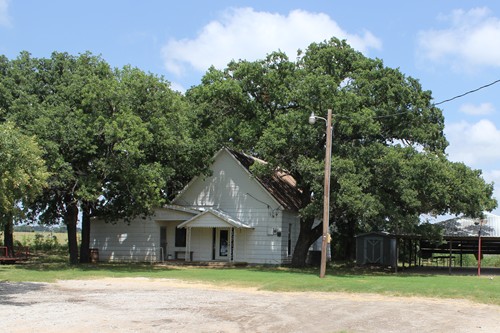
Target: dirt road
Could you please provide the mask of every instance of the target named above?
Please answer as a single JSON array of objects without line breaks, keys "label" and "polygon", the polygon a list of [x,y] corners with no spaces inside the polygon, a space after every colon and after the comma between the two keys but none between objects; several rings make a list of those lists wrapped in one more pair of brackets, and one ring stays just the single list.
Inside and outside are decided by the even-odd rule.
[{"label": "dirt road", "polygon": [[0,282],[0,326],[2,332],[186,332],[425,332],[500,332],[500,307],[473,303],[468,301],[394,297],[362,294],[322,293],[279,293],[258,291],[249,289],[220,288],[164,279],[126,278],[122,279],[81,280],[61,281],[52,284],[36,283],[14,283]]}]

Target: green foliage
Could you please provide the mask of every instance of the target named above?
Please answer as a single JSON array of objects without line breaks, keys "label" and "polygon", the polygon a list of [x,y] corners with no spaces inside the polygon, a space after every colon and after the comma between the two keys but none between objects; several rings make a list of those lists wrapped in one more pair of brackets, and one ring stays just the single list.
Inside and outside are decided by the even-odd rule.
[{"label": "green foliage", "polygon": [[15,246],[22,247],[29,247],[32,252],[44,251],[67,250],[67,238],[64,233],[42,232],[14,232]]},{"label": "green foliage", "polygon": [[[483,259],[481,261],[481,265],[483,268],[486,267],[491,267],[500,268],[500,256],[496,255],[484,255]],[[476,258],[473,254],[464,254],[466,255],[462,255],[462,265],[465,267],[476,267],[478,266],[478,262]]]},{"label": "green foliage", "polygon": [[5,123],[0,123],[0,216],[13,216],[18,218],[22,218],[23,207],[29,205],[33,201],[46,185],[46,181],[49,175],[47,172],[44,160],[42,158],[42,152],[36,142],[34,137],[26,136],[10,122]]},{"label": "green foliage", "polygon": [[[494,208],[497,203],[492,197],[493,187],[481,178],[481,172],[447,160],[445,150],[448,144],[443,134],[444,120],[441,110],[433,105],[431,93],[423,90],[418,80],[404,75],[399,70],[385,67],[381,60],[367,58],[342,41],[333,38],[325,42],[312,44],[293,61],[281,52],[276,52],[259,61],[233,61],[223,70],[209,69],[199,85],[189,90],[186,95],[196,107],[198,125],[206,135],[220,144],[243,150],[269,162],[268,170],[278,167],[285,169],[293,175],[303,193],[302,223],[308,223],[310,227],[301,229],[310,235],[317,233],[311,222],[313,218],[320,218],[322,210],[325,128],[321,121],[312,126],[306,121],[312,112],[323,117],[328,109],[333,109],[334,121],[331,191],[331,221],[347,257],[354,252],[353,236],[360,231],[383,230],[393,232],[414,232],[422,213],[463,213],[473,216]],[[301,236],[299,242],[312,242],[316,237]]]},{"label": "green foliage", "polygon": [[[422,89],[418,80],[406,76],[397,69],[384,67],[382,60],[366,58],[343,41],[333,38],[327,41],[312,44],[293,60],[281,52],[275,52],[258,61],[232,61],[225,70],[209,69],[199,85],[189,90],[185,97],[173,91],[165,79],[129,66],[114,70],[100,57],[87,53],[76,56],[55,52],[48,58],[35,58],[23,51],[14,61],[0,56],[0,119],[11,121],[20,132],[36,137],[50,173],[46,187],[34,203],[27,205],[35,216],[48,223],[65,222],[71,235],[68,239],[72,263],[76,257],[76,220],[81,210],[86,232],[92,215],[111,221],[149,214],[152,208],[166,203],[194,176],[205,170],[214,152],[222,146],[243,150],[269,162],[268,167],[254,171],[264,173],[278,167],[285,169],[296,179],[302,194],[302,230],[294,257],[294,264],[302,264],[309,244],[317,238],[320,229],[312,223],[321,216],[322,209],[325,129],[320,122],[313,127],[306,121],[311,112],[322,117],[330,107],[334,114],[334,130],[331,186],[331,225],[347,257],[353,253],[353,235],[359,231],[382,230],[397,232],[415,232],[421,213],[478,215],[495,207],[497,202],[492,198],[493,185],[484,183],[480,171],[445,159],[447,142],[443,134],[444,120],[441,110],[433,105],[431,93]],[[0,201],[1,206],[13,207],[12,201]],[[16,188],[11,183],[6,189]],[[17,196],[18,201],[29,201]]]},{"label": "green foliage", "polygon": [[46,250],[44,251],[56,249],[60,247],[60,245],[58,241],[57,236],[53,235],[46,235],[44,238],[44,235],[40,234],[35,234],[34,242],[33,245],[33,249],[36,250]]},{"label": "green foliage", "polygon": [[104,60],[89,53],[74,56],[56,52],[48,59],[35,59],[24,51],[18,58],[8,63],[3,80],[7,102],[4,114],[27,132],[36,134],[45,152],[45,158],[52,174],[43,199],[38,201],[37,210],[46,221],[57,221],[65,216],[64,206],[70,202],[87,202],[94,206],[94,214],[101,214],[107,218],[115,219],[148,213],[153,206],[161,205],[203,166],[202,159],[206,153],[195,156],[203,147],[196,147],[190,136],[191,130],[187,113],[188,107],[180,95],[172,91],[164,79],[131,67],[112,70]]},{"label": "green foliage", "polygon": [[12,121],[25,132],[36,136],[42,148],[51,176],[48,180],[48,187],[31,207],[34,217],[46,223],[59,223],[62,219],[68,227],[71,259],[74,263],[77,257],[76,236],[76,221],[79,209],[83,211],[84,229],[87,236],[90,216],[98,216],[107,220],[130,219],[138,215],[149,215],[153,208],[164,204],[194,176],[204,169],[209,156],[213,153],[203,141],[193,141],[196,131],[192,128],[189,107],[182,96],[170,89],[170,84],[162,78],[128,66],[121,69],[113,69],[100,57],[87,53],[76,56],[55,52],[48,58],[35,58],[23,51],[19,57],[11,61],[1,57],[2,73],[0,78],[2,109],[2,116]]},{"label": "green foliage", "polygon": [[417,226],[415,232],[416,234],[421,236],[422,238],[423,239],[436,242],[439,243],[443,240],[444,231],[442,227],[440,225],[427,222],[423,222]]}]

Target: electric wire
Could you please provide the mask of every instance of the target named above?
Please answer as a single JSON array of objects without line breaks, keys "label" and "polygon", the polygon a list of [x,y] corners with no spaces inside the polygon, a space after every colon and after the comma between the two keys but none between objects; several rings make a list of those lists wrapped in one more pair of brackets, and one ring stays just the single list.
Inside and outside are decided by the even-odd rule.
[{"label": "electric wire", "polygon": [[[500,82],[500,79],[494,81],[474,89],[470,90],[466,92],[447,99],[441,101],[436,103],[433,103],[430,105],[435,106],[440,105],[457,99],[478,91],[483,89],[494,85]],[[371,117],[374,119],[388,118],[410,113],[414,111],[409,110],[407,111],[401,112],[384,115]],[[336,115],[333,116],[337,118],[351,119],[353,117]]]},{"label": "electric wire", "polygon": [[465,96],[472,93],[476,92],[480,90],[488,87],[498,83],[500,82],[500,79],[499,79],[487,84],[482,86],[478,88],[468,91],[464,93],[445,100],[432,104],[435,106],[446,103],[451,101]]}]

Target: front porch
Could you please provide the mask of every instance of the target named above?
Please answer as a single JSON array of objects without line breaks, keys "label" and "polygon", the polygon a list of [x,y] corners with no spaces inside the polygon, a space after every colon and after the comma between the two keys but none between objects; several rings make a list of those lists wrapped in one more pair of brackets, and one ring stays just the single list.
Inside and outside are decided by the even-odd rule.
[{"label": "front porch", "polygon": [[[252,229],[249,226],[219,210],[213,209],[209,209],[178,225],[177,228],[185,228],[186,232],[186,240],[185,249],[183,257],[184,262],[193,262],[193,256],[196,262],[213,264],[218,265],[217,263],[237,263],[236,251],[238,239],[235,234],[235,230]],[[176,251],[173,259],[180,260],[181,251]],[[192,233],[197,230],[195,238]]]}]

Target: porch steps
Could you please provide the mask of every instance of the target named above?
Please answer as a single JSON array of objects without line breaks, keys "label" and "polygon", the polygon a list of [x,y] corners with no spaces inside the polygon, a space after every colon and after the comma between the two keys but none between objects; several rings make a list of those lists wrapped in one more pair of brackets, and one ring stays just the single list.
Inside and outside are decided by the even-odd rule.
[{"label": "porch steps", "polygon": [[183,266],[206,267],[245,267],[249,264],[245,262],[235,262],[213,261],[194,261],[174,260],[168,260],[164,262],[160,262],[155,265],[160,266]]}]

